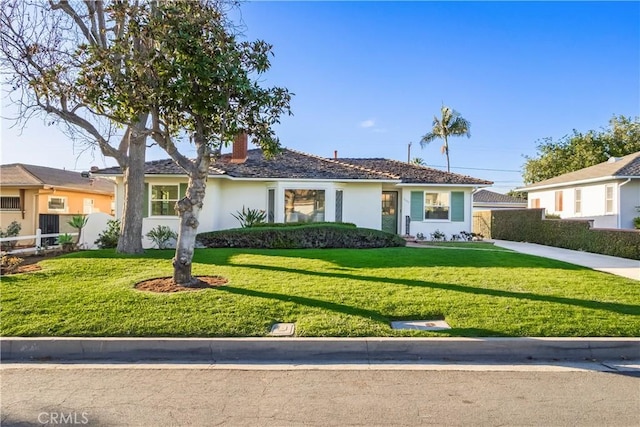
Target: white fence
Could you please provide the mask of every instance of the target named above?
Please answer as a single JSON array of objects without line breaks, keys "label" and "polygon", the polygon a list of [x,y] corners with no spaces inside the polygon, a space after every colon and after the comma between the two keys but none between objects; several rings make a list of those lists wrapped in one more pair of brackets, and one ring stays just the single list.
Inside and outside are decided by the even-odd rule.
[{"label": "white fence", "polygon": [[[103,231],[106,230],[108,221],[114,219],[113,217],[104,213],[95,213],[87,216],[87,222],[82,231],[78,244],[81,249],[97,249],[95,242]],[[10,253],[21,253],[36,252],[41,249],[43,249],[42,240],[48,238],[56,238],[63,234],[68,234],[75,237],[79,233],[64,233],[42,234],[39,228],[35,235],[18,236],[9,238],[1,238],[0,242],[23,241],[20,248],[8,251]],[[60,246],[56,244],[50,245],[46,248],[57,248]]]},{"label": "white fence", "polygon": [[35,244],[32,246],[13,249],[7,252],[11,254],[28,253],[32,252],[37,253],[42,250],[56,248],[60,248],[59,244],[43,246],[42,240],[48,238],[56,238],[63,234],[67,234],[74,237],[78,235],[78,233],[62,233],[42,234],[40,229],[37,230],[35,235],[21,236],[5,238],[0,238],[0,243],[11,242],[13,241],[34,240]]}]

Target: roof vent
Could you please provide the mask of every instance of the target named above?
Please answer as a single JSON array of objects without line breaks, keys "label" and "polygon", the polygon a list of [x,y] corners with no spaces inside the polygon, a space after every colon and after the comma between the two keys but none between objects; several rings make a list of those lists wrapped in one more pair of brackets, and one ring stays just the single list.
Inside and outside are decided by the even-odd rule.
[{"label": "roof vent", "polygon": [[610,163],[614,163],[620,160],[621,160],[621,158],[615,157],[610,157],[607,162]]}]

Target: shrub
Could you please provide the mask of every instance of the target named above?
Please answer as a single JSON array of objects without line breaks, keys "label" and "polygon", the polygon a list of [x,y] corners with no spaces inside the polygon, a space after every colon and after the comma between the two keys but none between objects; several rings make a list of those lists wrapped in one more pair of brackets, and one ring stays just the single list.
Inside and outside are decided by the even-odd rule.
[{"label": "shrub", "polygon": [[251,227],[257,224],[264,223],[266,219],[266,214],[264,210],[262,210],[247,208],[243,205],[242,211],[235,214],[230,214],[240,222],[242,228]]},{"label": "shrub", "polygon": [[2,254],[0,265],[0,274],[10,274],[16,271],[16,270],[23,261],[23,259],[15,256],[11,256],[6,254]]},{"label": "shrub", "polygon": [[73,228],[78,230],[78,235],[76,241],[77,245],[80,241],[82,229],[85,227],[88,220],[88,216],[82,215],[75,215],[66,223],[69,225]]},{"label": "shrub", "polygon": [[[16,221],[12,221],[7,227],[4,231],[0,229],[0,238],[17,237],[21,230],[21,224]],[[4,242],[0,244],[0,250],[5,251],[9,251],[13,249],[16,245],[18,241],[10,241],[8,242]]]},{"label": "shrub", "polygon": [[430,234],[431,236],[432,241],[446,241],[446,235],[442,232],[438,230],[436,230]]},{"label": "shrub", "polygon": [[491,230],[492,238],[504,240],[520,241],[608,255],[633,259],[640,259],[640,232],[633,230],[591,229],[588,220],[542,220],[542,209],[529,209],[527,210],[501,210],[492,211]]},{"label": "shrub", "polygon": [[102,249],[113,248],[117,248],[118,241],[120,234],[120,220],[111,220],[107,222],[107,229],[100,233],[97,240],[94,242],[98,247]]},{"label": "shrub", "polygon": [[253,227],[263,227],[276,228],[289,227],[287,228],[294,227],[302,227],[312,225],[335,225],[349,227],[353,227],[353,228],[357,227],[355,223],[341,222],[315,222],[311,223],[307,222],[292,222],[290,223],[262,223],[254,224]]},{"label": "shrub", "polygon": [[75,248],[76,244],[74,242],[74,237],[69,234],[65,233],[58,236],[58,241],[57,243],[62,246],[63,251],[68,252],[72,251]]},{"label": "shrub", "polygon": [[636,217],[633,219],[634,225],[634,226],[636,229],[640,229],[640,217]]},{"label": "shrub", "polygon": [[158,249],[167,249],[169,241],[177,239],[177,233],[173,231],[169,226],[158,225],[157,227],[149,231],[146,236],[154,242]]},{"label": "shrub", "polygon": [[308,224],[292,227],[263,227],[232,229],[197,234],[197,241],[204,246],[209,248],[224,247],[231,247],[269,249],[338,248],[372,248],[402,246],[406,244],[405,240],[396,235],[377,230],[334,224]]}]

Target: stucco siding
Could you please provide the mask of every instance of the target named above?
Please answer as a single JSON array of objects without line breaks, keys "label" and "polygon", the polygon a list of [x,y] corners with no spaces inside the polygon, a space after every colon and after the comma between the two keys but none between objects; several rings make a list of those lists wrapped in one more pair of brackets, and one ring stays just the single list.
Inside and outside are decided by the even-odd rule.
[{"label": "stucco siding", "polygon": [[343,222],[349,222],[354,223],[360,227],[376,229],[381,229],[382,225],[382,204],[381,200],[382,194],[382,185],[377,183],[350,183],[342,186],[343,192]]},{"label": "stucco siding", "polygon": [[[17,221],[21,226],[20,235],[35,235],[38,223],[38,214],[35,208],[37,205],[37,194],[38,190],[28,189],[24,191],[24,219],[22,211],[16,210],[0,210],[0,225],[4,230],[12,221]],[[19,189],[12,189],[2,188],[1,196],[17,197],[21,194]]]},{"label": "stucco siding", "polygon": [[431,234],[437,230],[445,234],[448,241],[453,234],[458,234],[462,231],[471,232],[472,216],[472,196],[470,188],[460,187],[405,187],[401,193],[402,207],[401,211],[404,212],[401,224],[401,234],[404,234],[406,225],[406,216],[411,214],[411,192],[464,192],[464,221],[451,221],[451,213],[449,219],[435,220],[416,220],[414,219],[410,221],[410,235],[415,236],[419,233],[423,234],[428,241],[431,237]]},{"label": "stucco siding", "polygon": [[[56,189],[55,191],[45,190],[41,190],[39,196],[39,208],[38,210],[40,214],[73,214],[71,215],[95,213],[101,212],[110,214],[113,197],[109,195],[94,194],[60,190]],[[50,209],[48,201],[52,198],[63,198],[65,201],[65,209]],[[93,201],[91,212],[85,212],[85,198]]]},{"label": "stucco siding", "polygon": [[[244,207],[248,209],[267,211],[267,183],[263,182],[218,180],[220,184],[219,197],[213,196],[208,204],[211,211],[216,217],[209,230],[201,229],[203,231],[208,231],[218,229],[240,228],[241,224],[233,215],[237,215]],[[207,198],[211,195],[208,191]]]}]

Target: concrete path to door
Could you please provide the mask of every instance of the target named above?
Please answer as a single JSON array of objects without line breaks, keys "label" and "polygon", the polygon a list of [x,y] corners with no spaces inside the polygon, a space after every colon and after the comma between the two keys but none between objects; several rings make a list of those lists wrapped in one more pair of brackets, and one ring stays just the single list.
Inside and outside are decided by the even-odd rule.
[{"label": "concrete path to door", "polygon": [[500,240],[492,240],[495,245],[518,252],[557,260],[590,268],[596,270],[640,281],[640,261],[629,259],[566,249],[530,243],[506,241]]}]

